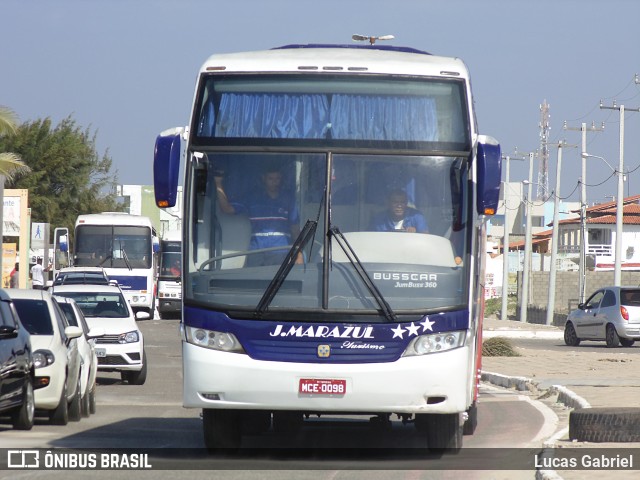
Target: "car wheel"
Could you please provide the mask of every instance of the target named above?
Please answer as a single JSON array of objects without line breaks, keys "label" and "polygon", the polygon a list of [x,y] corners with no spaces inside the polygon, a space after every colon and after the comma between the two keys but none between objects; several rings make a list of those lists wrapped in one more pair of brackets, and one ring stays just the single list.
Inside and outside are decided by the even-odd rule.
[{"label": "car wheel", "polygon": [[96,386],[94,383],[93,387],[89,393],[89,411],[91,414],[95,414],[97,409],[96,396]]},{"label": "car wheel", "polygon": [[12,412],[12,424],[14,429],[21,430],[31,430],[34,422],[35,403],[32,383],[30,378],[27,378],[23,389],[23,401],[21,406]]},{"label": "car wheel", "polygon": [[579,345],[581,341],[577,336],[574,326],[570,321],[565,324],[564,337],[564,341],[567,346],[572,346],[574,347]]},{"label": "car wheel", "polygon": [[66,385],[63,384],[62,392],[58,406],[54,410],[50,412],[49,420],[52,425],[67,425],[69,421],[69,415],[67,398],[66,393]]},{"label": "car wheel", "polygon": [[141,371],[125,371],[121,373],[121,377],[123,381],[127,381],[129,384],[136,385],[142,385],[146,382],[147,372],[147,363],[146,352],[143,352],[143,365]]},{"label": "car wheel", "polygon": [[606,328],[606,344],[608,348],[618,347],[620,344],[620,339],[615,328],[613,324],[608,324]]},{"label": "car wheel", "polygon": [[69,409],[68,414],[70,421],[78,421],[82,418],[81,405],[82,398],[81,393],[81,383],[79,377],[76,388],[76,392],[72,400],[69,405]]},{"label": "car wheel", "polygon": [[635,342],[635,340],[627,338],[624,338],[620,337],[619,339],[622,346],[625,347],[632,347]]},{"label": "car wheel", "polygon": [[87,390],[81,399],[81,415],[86,418],[90,416],[90,392]]}]

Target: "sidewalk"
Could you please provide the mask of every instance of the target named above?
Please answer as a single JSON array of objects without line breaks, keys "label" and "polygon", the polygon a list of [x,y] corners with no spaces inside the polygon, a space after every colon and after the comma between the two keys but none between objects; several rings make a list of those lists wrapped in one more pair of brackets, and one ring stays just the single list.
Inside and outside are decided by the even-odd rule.
[{"label": "sidewalk", "polygon": [[640,403],[640,350],[629,353],[629,349],[611,349],[606,347],[604,342],[588,342],[588,344],[601,346],[603,351],[595,352],[581,351],[581,347],[569,347],[564,345],[562,328],[552,326],[531,324],[487,317],[484,321],[483,338],[499,336],[510,338],[540,338],[558,340],[555,344],[565,346],[560,350],[538,350],[522,348],[515,348],[521,357],[483,357],[481,370],[510,377],[523,377],[537,384],[539,390],[546,390],[554,385],[559,385],[569,390],[568,406],[578,408],[582,406],[601,407],[638,407]]}]

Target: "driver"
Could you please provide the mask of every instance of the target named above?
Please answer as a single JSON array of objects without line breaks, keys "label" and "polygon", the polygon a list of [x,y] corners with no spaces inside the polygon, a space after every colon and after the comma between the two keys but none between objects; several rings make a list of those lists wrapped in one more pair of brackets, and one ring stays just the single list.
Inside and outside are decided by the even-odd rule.
[{"label": "driver", "polygon": [[[271,165],[266,167],[261,176],[261,188],[250,193],[244,201],[238,202],[230,202],[223,188],[221,172],[215,178],[217,199],[222,212],[230,214],[247,213],[251,222],[252,234],[249,249],[254,250],[282,246],[282,250],[273,251],[250,255],[247,259],[247,266],[278,265],[282,263],[290,246],[299,233],[299,216],[294,197],[282,189],[282,173],[276,165]],[[295,263],[302,263],[302,256],[299,255]]]},{"label": "driver", "polygon": [[398,231],[414,233],[428,233],[428,227],[424,216],[417,210],[408,206],[408,198],[406,192],[400,189],[397,189],[390,192],[387,199],[387,210],[377,215],[373,218],[370,230],[375,231]]}]

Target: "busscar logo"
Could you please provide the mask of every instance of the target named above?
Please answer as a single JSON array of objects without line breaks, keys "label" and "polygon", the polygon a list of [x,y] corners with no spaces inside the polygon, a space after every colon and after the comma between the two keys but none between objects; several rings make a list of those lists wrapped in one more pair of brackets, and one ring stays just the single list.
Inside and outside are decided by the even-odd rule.
[{"label": "busscar logo", "polygon": [[8,458],[7,464],[8,468],[12,468],[27,469],[32,468],[36,469],[40,467],[40,452],[37,450],[8,450]]}]

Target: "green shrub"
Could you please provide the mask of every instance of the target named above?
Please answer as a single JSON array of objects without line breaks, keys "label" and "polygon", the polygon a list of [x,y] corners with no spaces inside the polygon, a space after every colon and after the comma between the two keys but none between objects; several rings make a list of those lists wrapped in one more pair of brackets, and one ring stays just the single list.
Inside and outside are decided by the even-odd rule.
[{"label": "green shrub", "polygon": [[508,339],[504,337],[492,337],[483,341],[482,350],[482,355],[489,357],[513,357],[522,356],[516,352]]},{"label": "green shrub", "polygon": [[[501,296],[496,298],[492,298],[485,300],[485,317],[495,315],[499,317],[501,313],[502,305],[502,300]],[[507,317],[510,317],[514,318],[516,313],[517,299],[516,295],[508,295],[507,298]]]},{"label": "green shrub", "polygon": [[496,315],[501,312],[502,302],[502,298],[491,298],[486,300],[485,301],[485,316]]}]

